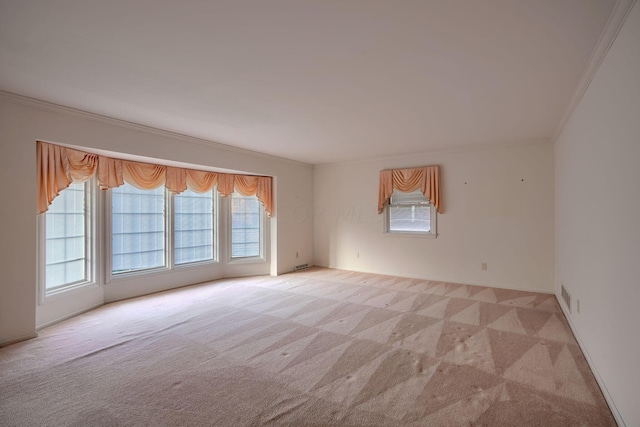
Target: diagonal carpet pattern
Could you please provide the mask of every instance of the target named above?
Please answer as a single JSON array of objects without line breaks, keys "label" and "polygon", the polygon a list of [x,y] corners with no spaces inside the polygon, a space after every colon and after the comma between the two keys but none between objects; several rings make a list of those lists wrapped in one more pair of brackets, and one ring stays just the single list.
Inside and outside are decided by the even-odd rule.
[{"label": "diagonal carpet pattern", "polygon": [[0,424],[12,426],[51,425],[59,426],[178,425],[254,426],[263,425],[325,426],[397,426],[616,425],[608,407],[553,295],[324,269],[315,269],[277,277],[256,277],[219,281],[110,304],[40,331],[39,338],[0,349]]}]

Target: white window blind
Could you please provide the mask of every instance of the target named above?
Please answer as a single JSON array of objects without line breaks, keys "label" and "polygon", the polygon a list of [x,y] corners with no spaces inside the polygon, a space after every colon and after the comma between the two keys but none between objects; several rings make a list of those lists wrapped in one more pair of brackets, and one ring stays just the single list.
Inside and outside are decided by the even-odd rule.
[{"label": "white window blind", "polygon": [[428,199],[424,196],[420,190],[416,190],[412,192],[406,193],[395,190],[392,194],[388,208],[388,232],[403,232],[426,233],[431,232],[431,222],[432,206]]},{"label": "white window blind", "polygon": [[85,184],[72,184],[67,188],[62,190],[57,198],[53,201],[45,215],[45,289],[49,290],[58,287],[87,280],[86,239],[87,235],[86,224],[85,201],[86,197]]},{"label": "white window blind", "polygon": [[213,195],[212,191],[198,193],[187,190],[174,196],[174,261],[175,265],[211,260],[214,256],[214,250]]},{"label": "white window blind", "polygon": [[165,266],[165,190],[163,186],[152,190],[140,190],[126,183],[122,186],[111,189],[112,203],[112,274],[114,274]]},{"label": "white window blind", "polygon": [[234,192],[231,196],[231,258],[239,258],[256,257],[260,256],[261,236],[261,208],[260,203],[256,196],[244,196]]}]

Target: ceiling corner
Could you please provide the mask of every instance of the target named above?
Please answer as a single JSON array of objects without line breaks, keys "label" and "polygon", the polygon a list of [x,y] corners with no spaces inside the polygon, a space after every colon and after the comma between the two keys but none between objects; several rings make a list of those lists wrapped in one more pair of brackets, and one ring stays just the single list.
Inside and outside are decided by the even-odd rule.
[{"label": "ceiling corner", "polygon": [[617,0],[605,27],[577,84],[571,99],[562,117],[555,130],[552,134],[550,140],[555,143],[577,106],[586,92],[608,52],[615,40],[634,5],[637,0]]}]

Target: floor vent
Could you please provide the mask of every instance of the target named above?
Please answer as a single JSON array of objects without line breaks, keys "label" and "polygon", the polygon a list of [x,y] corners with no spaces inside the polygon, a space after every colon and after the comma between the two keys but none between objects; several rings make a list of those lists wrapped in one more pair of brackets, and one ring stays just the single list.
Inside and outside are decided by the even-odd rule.
[{"label": "floor vent", "polygon": [[570,312],[571,314],[571,296],[563,285],[561,285],[561,296]]},{"label": "floor vent", "polygon": [[309,267],[310,266],[306,263],[304,264],[303,264],[295,266],[294,271],[295,272],[296,272],[308,269]]}]

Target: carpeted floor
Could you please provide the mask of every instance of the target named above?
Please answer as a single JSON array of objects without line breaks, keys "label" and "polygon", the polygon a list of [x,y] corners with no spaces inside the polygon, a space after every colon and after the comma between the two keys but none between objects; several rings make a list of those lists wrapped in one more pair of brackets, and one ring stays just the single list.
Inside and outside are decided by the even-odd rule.
[{"label": "carpeted floor", "polygon": [[230,426],[286,425],[297,426],[455,426],[459,425],[522,426],[615,425],[609,409],[553,295],[540,294],[325,269],[316,269],[282,276],[225,280],[111,304],[40,331],[40,337],[0,349],[0,426],[117,426],[121,425]]}]

